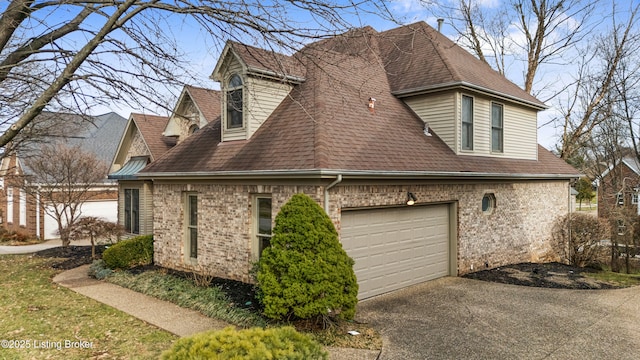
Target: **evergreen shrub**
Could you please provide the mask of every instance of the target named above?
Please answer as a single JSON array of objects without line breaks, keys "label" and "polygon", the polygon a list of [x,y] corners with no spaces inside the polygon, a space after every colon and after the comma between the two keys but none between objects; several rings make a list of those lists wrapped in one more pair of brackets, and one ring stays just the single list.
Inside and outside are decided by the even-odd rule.
[{"label": "evergreen shrub", "polygon": [[219,331],[210,331],[178,339],[171,348],[162,354],[162,360],[203,359],[225,360],[230,359],[238,360],[287,359],[313,360],[318,359],[328,359],[328,354],[322,347],[308,336],[298,333],[293,327],[285,327],[265,329],[259,328],[253,328],[237,331],[232,326]]},{"label": "evergreen shrub", "polygon": [[135,266],[152,264],[153,260],[153,235],[142,235],[121,241],[111,246],[102,253],[102,258],[107,266],[112,269],[127,269]]},{"label": "evergreen shrub", "polygon": [[352,319],[355,314],[355,307],[357,303],[358,285],[353,268],[354,262],[343,249],[339,241],[337,232],[331,220],[317,203],[307,195],[297,193],[281,209],[276,217],[270,245],[263,252],[258,264],[257,281],[259,288],[259,298],[264,308],[264,316],[275,320],[290,319],[324,319],[325,317],[345,319]]}]

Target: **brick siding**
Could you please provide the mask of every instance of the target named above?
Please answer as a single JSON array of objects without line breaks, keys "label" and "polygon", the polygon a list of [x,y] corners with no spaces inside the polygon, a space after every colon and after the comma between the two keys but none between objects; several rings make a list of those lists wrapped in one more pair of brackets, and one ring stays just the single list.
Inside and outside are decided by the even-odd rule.
[{"label": "brick siding", "polygon": [[[564,181],[523,181],[516,182],[398,185],[349,185],[346,181],[330,190],[330,216],[339,232],[341,209],[350,208],[402,205],[406,199],[407,190],[413,192],[421,203],[454,202],[458,203],[458,236],[457,240],[458,275],[474,270],[519,262],[559,260],[552,250],[551,231],[554,220],[568,211],[568,183]],[[272,198],[272,213],[274,218],[282,205],[294,194],[301,192],[308,194],[322,205],[324,186],[263,185],[162,184],[154,184],[154,207],[155,261],[158,265],[188,271],[193,271],[247,282],[251,281],[249,273],[252,266],[252,245],[253,239],[252,194],[270,194]],[[198,258],[196,264],[185,258],[184,215],[184,192],[198,193]],[[496,207],[490,215],[482,213],[481,204],[484,193],[495,193]]]}]

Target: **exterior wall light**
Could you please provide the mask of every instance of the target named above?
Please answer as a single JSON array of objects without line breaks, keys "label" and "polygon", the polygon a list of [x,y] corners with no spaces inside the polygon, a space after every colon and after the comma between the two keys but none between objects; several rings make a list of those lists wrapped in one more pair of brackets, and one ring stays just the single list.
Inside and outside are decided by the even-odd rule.
[{"label": "exterior wall light", "polygon": [[416,196],[411,192],[407,192],[407,199],[406,204],[410,206],[415,204],[415,203],[417,200]]}]

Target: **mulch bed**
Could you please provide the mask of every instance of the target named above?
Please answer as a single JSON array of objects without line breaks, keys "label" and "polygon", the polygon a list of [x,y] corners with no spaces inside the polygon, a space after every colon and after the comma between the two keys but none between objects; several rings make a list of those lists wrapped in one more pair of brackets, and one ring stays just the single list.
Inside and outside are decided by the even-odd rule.
[{"label": "mulch bed", "polygon": [[[564,289],[613,289],[621,287],[616,285],[584,276],[590,272],[596,272],[597,270],[576,267],[560,263],[545,263],[541,264],[521,263],[476,272],[464,275],[465,278],[524,286]],[[63,260],[53,263],[52,268],[65,270],[92,263],[90,246],[72,246],[67,248],[57,247],[41,251],[34,254],[36,256],[50,258],[58,258]],[[259,306],[256,300],[255,286],[236,281],[217,278],[213,278],[210,285],[220,287],[234,303],[244,307],[255,307]],[[191,273],[166,269],[151,265],[128,270],[133,273],[140,273],[145,271],[161,269],[171,274],[185,278],[194,279]],[[96,257],[100,258],[107,245],[96,245]]]},{"label": "mulch bed", "polygon": [[[65,259],[58,262],[53,263],[52,267],[56,269],[66,270],[75,268],[86,264],[90,264],[94,261],[91,256],[91,246],[77,246],[71,245],[66,248],[61,247],[57,247],[44,250],[35,253],[34,256],[46,258],[54,258]],[[107,245],[95,245],[96,258],[100,259],[102,254],[107,247]]]},{"label": "mulch bed", "polygon": [[548,288],[565,289],[610,289],[621,288],[619,286],[592,278],[584,275],[598,271],[594,269],[576,267],[556,262],[552,263],[535,264],[533,263],[523,263],[504,266],[492,269],[484,270],[464,275],[463,277],[473,279],[516,285]]}]

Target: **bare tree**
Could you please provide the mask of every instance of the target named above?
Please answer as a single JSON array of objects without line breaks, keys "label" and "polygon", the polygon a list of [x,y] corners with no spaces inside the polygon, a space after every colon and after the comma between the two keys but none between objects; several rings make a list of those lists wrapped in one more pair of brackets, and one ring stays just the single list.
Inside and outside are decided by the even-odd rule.
[{"label": "bare tree", "polygon": [[181,52],[179,43],[171,31],[185,25],[210,33],[210,42],[204,45],[220,49],[227,39],[258,43],[284,52],[308,41],[350,29],[352,20],[369,15],[384,16],[389,13],[383,1],[367,0],[344,2],[337,0],[313,0],[305,1],[275,0],[267,2],[256,0],[223,1],[205,0],[160,1],[156,0],[102,0],[86,1],[64,0],[11,0],[0,5],[0,124],[0,147],[5,146],[20,133],[46,108],[53,111],[83,112],[95,104],[128,103],[144,107],[148,104],[165,107],[168,101],[163,101],[162,89],[170,90],[183,81],[190,81],[188,55]]},{"label": "bare tree", "polygon": [[451,19],[451,24],[464,44],[482,60],[504,75],[511,61],[524,62],[524,71],[522,82],[525,91],[532,93],[540,67],[546,64],[570,63],[571,54],[575,48],[590,32],[597,23],[592,15],[598,15],[597,19],[601,19],[602,14],[593,14],[601,1],[585,0],[509,0],[498,8],[484,6],[477,0],[459,0],[452,6],[440,5],[436,11],[439,15]]},{"label": "bare tree", "polygon": [[571,86],[572,92],[567,92],[566,102],[561,110],[562,116],[561,122],[563,131],[561,141],[560,156],[565,159],[570,158],[579,147],[583,146],[596,127],[612,118],[620,98],[620,93],[616,91],[617,75],[626,62],[625,58],[633,54],[639,43],[638,31],[636,27],[636,17],[639,6],[636,6],[630,14],[628,20],[622,24],[616,24],[616,17],[612,17],[613,25],[610,33],[595,38],[589,48],[584,52],[575,81]]},{"label": "bare tree", "polygon": [[28,158],[25,162],[31,173],[25,180],[24,189],[28,195],[39,198],[45,213],[51,216],[56,220],[63,247],[69,246],[70,241],[68,229],[74,227],[81,215],[81,207],[88,200],[105,194],[101,187],[108,169],[107,164],[99,160],[94,154],[83,151],[79,146],[68,146],[61,143],[52,145],[44,145],[40,152],[41,156]]}]

